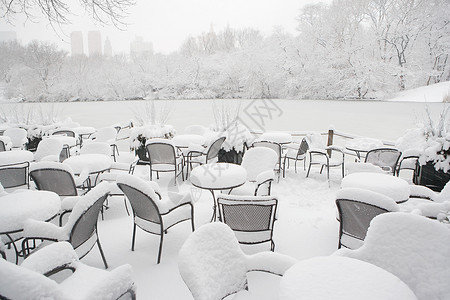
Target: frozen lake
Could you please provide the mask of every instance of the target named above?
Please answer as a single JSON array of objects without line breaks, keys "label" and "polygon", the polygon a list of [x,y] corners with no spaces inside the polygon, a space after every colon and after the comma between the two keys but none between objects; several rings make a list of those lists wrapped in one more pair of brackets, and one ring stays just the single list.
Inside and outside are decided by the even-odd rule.
[{"label": "frozen lake", "polygon": [[[326,131],[331,126],[337,130],[342,132],[388,140],[395,140],[404,133],[406,129],[414,127],[418,123],[423,123],[426,115],[426,107],[428,107],[435,121],[446,104],[442,103],[363,101],[335,101],[289,100],[256,100],[156,100],[155,104],[158,112],[163,107],[169,107],[169,115],[167,123],[173,125],[180,134],[187,125],[198,124],[208,126],[214,123],[213,103],[219,104],[225,101],[229,107],[240,104],[241,117],[248,127],[261,130],[304,131]],[[18,104],[1,103],[2,107],[7,108],[7,106],[42,107],[43,111],[51,109],[56,112],[59,118],[64,118],[68,117],[84,126],[92,126],[98,128],[119,123],[123,124],[132,119],[136,119],[136,111],[145,115],[145,111],[151,101],[107,101],[103,102],[94,102],[48,103],[32,104],[28,103]]]}]

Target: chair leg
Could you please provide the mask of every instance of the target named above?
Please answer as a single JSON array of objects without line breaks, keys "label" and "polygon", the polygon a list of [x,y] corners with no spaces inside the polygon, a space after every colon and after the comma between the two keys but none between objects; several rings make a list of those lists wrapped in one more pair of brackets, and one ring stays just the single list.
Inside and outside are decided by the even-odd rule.
[{"label": "chair leg", "polygon": [[133,230],[132,241],[132,249],[130,250],[134,251],[135,241],[136,227],[137,227],[135,223],[134,224]]},{"label": "chair leg", "polygon": [[306,177],[308,177],[310,172],[311,167],[311,163],[310,162],[308,169]]},{"label": "chair leg", "polygon": [[160,242],[158,255],[157,264],[159,264],[161,259],[162,249],[163,244],[164,232],[161,232]]},{"label": "chair leg", "polygon": [[106,269],[108,268],[108,264],[107,264],[105,256],[99,240],[98,237],[98,233],[97,236],[97,243],[102,259],[105,266],[105,270]]}]

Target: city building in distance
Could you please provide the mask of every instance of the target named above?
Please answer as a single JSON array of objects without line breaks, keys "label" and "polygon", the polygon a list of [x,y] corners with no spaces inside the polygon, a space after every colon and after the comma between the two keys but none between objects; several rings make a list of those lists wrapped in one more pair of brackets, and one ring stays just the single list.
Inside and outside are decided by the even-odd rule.
[{"label": "city building in distance", "polygon": [[84,48],[83,39],[83,35],[81,31],[73,31],[71,34],[71,55],[74,56],[80,55],[84,55]]},{"label": "city building in distance", "polygon": [[88,31],[88,52],[89,56],[102,55],[102,46],[101,35],[100,31]]}]

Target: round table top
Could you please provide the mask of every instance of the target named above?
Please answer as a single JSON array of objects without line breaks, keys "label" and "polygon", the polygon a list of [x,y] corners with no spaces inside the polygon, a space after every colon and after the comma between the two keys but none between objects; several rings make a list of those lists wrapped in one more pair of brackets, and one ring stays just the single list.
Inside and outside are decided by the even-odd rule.
[{"label": "round table top", "polygon": [[181,148],[186,148],[190,146],[192,144],[199,145],[203,145],[206,143],[206,139],[204,136],[193,134],[183,134],[181,135],[177,135],[173,137],[171,141],[172,141],[173,145],[174,145]]},{"label": "round table top", "polygon": [[356,139],[352,139],[348,140],[345,147],[350,150],[362,152],[367,152],[373,149],[379,148],[383,147],[383,143],[381,140],[370,138],[354,138]]},{"label": "round table top", "polygon": [[67,145],[70,147],[76,146],[76,138],[70,136],[60,135],[52,135],[47,138],[53,139],[57,139],[59,140],[64,144],[62,145]]},{"label": "round table top", "polygon": [[73,128],[73,131],[80,135],[88,135],[93,133],[97,130],[93,127],[89,127],[86,126],[82,127],[77,127]]},{"label": "round table top", "polygon": [[247,174],[246,170],[242,166],[234,164],[228,163],[212,163],[198,166],[193,169],[190,175],[190,180],[193,185],[197,187],[206,189],[215,190],[229,189],[237,187],[244,184],[246,182]]},{"label": "round table top", "polygon": [[408,182],[401,178],[394,176],[386,174],[381,173],[365,172],[356,172],[348,175],[344,177],[341,183],[341,188],[361,188],[380,193],[389,197],[392,198],[395,202],[400,203],[404,202],[408,200],[410,195],[410,188]]},{"label": "round table top", "polygon": [[63,161],[63,163],[68,164],[72,169],[75,174],[80,174],[86,169],[90,173],[96,173],[104,171],[110,169],[112,164],[112,160],[110,156],[102,154],[84,154],[72,156]]},{"label": "round table top", "polygon": [[4,151],[0,152],[0,165],[6,165],[25,162],[30,162],[34,160],[34,155],[32,152],[25,150],[13,150],[11,151]]},{"label": "round table top", "polygon": [[327,300],[331,299],[336,300],[346,299],[383,300],[393,299],[412,300],[418,299],[407,285],[397,277],[391,273],[375,265],[359,260],[351,258],[339,256],[328,256],[326,257],[317,257],[301,261],[288,269],[280,281],[280,300],[300,300],[302,299]]},{"label": "round table top", "polygon": [[261,141],[266,141],[275,142],[281,144],[288,144],[292,142],[292,138],[291,134],[284,132],[265,132],[257,139]]},{"label": "round table top", "polygon": [[0,197],[0,233],[5,233],[23,230],[23,222],[29,218],[37,220],[45,221],[56,215],[60,211],[61,203],[60,197],[56,193],[48,191],[22,190],[18,190]]}]

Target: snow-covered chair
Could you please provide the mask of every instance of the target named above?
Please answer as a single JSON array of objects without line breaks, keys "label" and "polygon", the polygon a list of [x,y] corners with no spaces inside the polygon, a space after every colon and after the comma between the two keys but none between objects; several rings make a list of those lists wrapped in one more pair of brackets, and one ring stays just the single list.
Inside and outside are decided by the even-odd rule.
[{"label": "snow-covered chair", "polygon": [[289,164],[290,160],[294,160],[295,162],[294,166],[295,168],[295,173],[297,173],[297,161],[302,160],[303,160],[304,164],[304,171],[306,168],[306,155],[309,148],[309,146],[306,140],[306,138],[303,138],[301,142],[297,145],[293,143],[286,146],[287,150],[287,151],[284,156],[283,167],[284,171],[286,168],[286,161],[289,168]]},{"label": "snow-covered chair", "polygon": [[149,160],[148,164],[150,169],[150,180],[152,180],[154,171],[157,175],[157,179],[159,179],[159,172],[174,172],[174,184],[176,185],[176,180],[179,175],[181,175],[184,182],[184,162],[182,153],[174,146],[170,140],[166,139],[155,138],[153,139],[149,139],[145,147],[148,154]]},{"label": "snow-covered chair", "polygon": [[241,186],[233,189],[230,193],[234,195],[270,195],[271,185],[275,177],[274,170],[278,161],[277,153],[272,149],[264,147],[257,147],[255,148],[251,148],[246,151],[243,157],[241,165],[247,172],[247,182]]},{"label": "snow-covered chair", "polygon": [[39,142],[35,153],[34,154],[34,160],[35,162],[44,161],[50,161],[59,162],[60,160],[61,155],[61,151],[63,151],[63,142],[57,139],[53,139],[47,138]]},{"label": "snow-covered chair", "polygon": [[188,176],[189,167],[192,171],[192,164],[196,164],[200,165],[210,163],[208,162],[213,162],[217,161],[219,152],[222,146],[226,139],[226,137],[220,137],[210,144],[208,148],[199,149],[203,147],[199,146],[194,149],[190,149],[186,156],[186,168],[187,166],[186,175],[186,179]]},{"label": "snow-covered chair", "polygon": [[[122,299],[122,296],[128,295],[132,299],[136,298],[135,288],[132,269],[128,264],[122,265],[110,271],[103,270],[83,264],[70,244],[66,242],[58,242],[47,246],[34,253],[26,259],[19,266],[0,258],[0,298],[5,299],[71,299],[86,300],[96,299],[109,300]],[[58,276],[58,280],[53,280],[52,275]],[[72,272],[62,272],[68,269]]]},{"label": "snow-covered chair", "polygon": [[2,258],[6,260],[6,248],[2,240],[0,238],[0,254]]},{"label": "snow-covered chair", "polygon": [[0,136],[0,152],[4,151],[8,151],[11,150],[12,146],[12,143],[10,137],[4,136]]},{"label": "snow-covered chair", "polygon": [[274,223],[276,219],[276,213],[278,202],[277,198],[270,196],[250,196],[232,195],[220,194],[217,198],[220,220],[226,224],[234,231],[239,243],[250,245],[270,242],[270,250],[274,252],[275,246],[273,235]]},{"label": "snow-covered chair", "polygon": [[149,233],[160,235],[160,242],[157,263],[160,263],[161,258],[164,235],[169,228],[181,222],[190,220],[192,229],[194,232],[194,208],[189,194],[184,194],[172,193],[166,197],[162,197],[157,182],[146,181],[135,176],[125,174],[117,177],[117,184],[128,199],[131,205],[133,212],[133,224],[132,251],[134,250],[136,231],[136,226]]},{"label": "snow-covered chair", "polygon": [[[124,161],[120,162],[116,161],[112,162],[111,167],[107,172],[103,172],[98,175],[97,182],[107,181],[115,183],[118,175],[125,173],[132,174],[134,173],[134,170],[138,161],[138,157],[133,157],[128,161]],[[94,143],[89,143],[84,145],[80,150],[80,155],[87,154],[103,154],[108,156],[112,155],[112,150],[109,144],[101,142]],[[110,196],[122,196],[123,192],[114,184],[110,193]],[[124,203],[126,211],[129,216],[129,211],[127,206],[125,196],[124,198]]]},{"label": "snow-covered chair", "polygon": [[450,261],[448,257],[450,250],[450,231],[447,225],[416,214],[395,212],[383,214],[373,218],[363,246],[356,250],[340,249],[335,254],[358,259],[371,263],[388,271],[396,276],[406,283],[415,294],[419,300],[438,299],[447,299],[450,294]]},{"label": "snow-covered chair", "polygon": [[71,211],[79,199],[79,194],[78,187],[84,187],[89,177],[87,173],[81,174],[79,176],[75,176],[70,166],[63,163],[47,161],[42,161],[31,164],[30,169],[30,177],[35,184],[37,189],[40,190],[52,191],[64,198],[61,203],[60,226],[62,223],[62,219],[65,214]]},{"label": "snow-covered chair", "polygon": [[397,164],[402,154],[399,150],[392,148],[379,148],[377,149],[373,149],[368,152],[365,158],[365,163],[370,163],[380,167],[395,176],[397,168]]},{"label": "snow-covered chair", "polygon": [[338,212],[338,219],[340,223],[339,232],[339,239],[338,248],[344,247],[352,249],[356,249],[363,245],[370,223],[374,217],[382,213],[399,211],[399,208],[396,202],[391,198],[382,194],[364,189],[354,188],[345,188],[338,191],[336,198],[336,204]]},{"label": "snow-covered chair", "polygon": [[13,148],[24,149],[26,144],[28,141],[27,136],[28,134],[26,130],[22,128],[8,128],[4,131],[3,135],[10,138],[11,142],[11,148]]},{"label": "snow-covered chair", "polygon": [[297,262],[294,258],[274,252],[266,251],[251,255],[246,255],[240,247],[233,231],[225,224],[218,222],[207,224],[202,226],[189,236],[183,245],[179,252],[178,265],[180,274],[195,300],[219,300],[224,298],[229,295],[239,292],[239,297],[244,293],[248,293],[247,273],[253,271],[267,272],[276,275],[282,276],[284,272]]},{"label": "snow-covered chair", "polygon": [[[329,181],[329,169],[332,167],[341,167],[342,171],[342,177],[346,176],[345,175],[345,153],[343,148],[339,146],[326,146],[322,136],[318,133],[309,134],[306,138],[309,146],[309,165],[306,177],[309,176],[312,165],[317,165],[321,166],[320,173],[322,173],[324,166],[327,171],[327,178]],[[331,155],[335,152],[335,155]]]},{"label": "snow-covered chair", "polygon": [[275,142],[265,141],[255,141],[251,146],[252,148],[263,147],[272,149],[277,155],[277,161],[276,165],[274,169],[278,175],[278,180],[279,180],[282,169],[283,171],[283,178],[285,174],[284,167],[282,164],[282,149],[281,144]]},{"label": "snow-covered chair", "polygon": [[99,239],[97,229],[97,222],[100,211],[111,189],[111,183],[104,182],[99,184],[87,193],[80,197],[79,201],[75,204],[66,224],[62,227],[51,223],[29,219],[24,223],[22,248],[26,257],[30,253],[29,240],[43,240],[56,242],[57,241],[68,241],[75,250],[80,258],[86,256],[97,243],[104,264],[106,269],[108,267]]},{"label": "snow-covered chair", "polygon": [[398,162],[396,169],[396,175],[400,177],[400,172],[403,170],[408,170],[413,171],[412,182],[416,183],[417,181],[418,171],[419,167],[418,162],[420,155],[420,150],[416,149],[409,149],[402,151],[402,154]]},{"label": "snow-covered chair", "polygon": [[99,142],[107,143],[111,146],[113,159],[116,161],[116,154],[119,155],[119,152],[118,147],[116,143],[117,136],[117,132],[116,128],[112,127],[105,127],[98,130],[90,136],[90,139],[84,140],[83,141],[83,142],[86,146],[86,143]]}]

